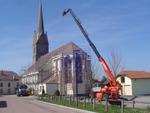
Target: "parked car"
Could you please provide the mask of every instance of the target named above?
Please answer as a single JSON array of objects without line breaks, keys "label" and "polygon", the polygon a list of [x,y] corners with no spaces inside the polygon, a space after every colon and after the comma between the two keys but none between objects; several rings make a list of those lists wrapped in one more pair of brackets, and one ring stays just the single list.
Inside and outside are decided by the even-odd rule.
[{"label": "parked car", "polygon": [[29,95],[27,89],[28,88],[27,85],[23,84],[19,84],[17,88],[17,96],[28,96]]}]

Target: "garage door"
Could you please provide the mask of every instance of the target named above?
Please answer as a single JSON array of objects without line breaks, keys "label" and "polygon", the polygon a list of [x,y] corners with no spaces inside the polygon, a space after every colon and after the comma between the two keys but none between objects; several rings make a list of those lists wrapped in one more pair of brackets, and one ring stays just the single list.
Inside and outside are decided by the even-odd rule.
[{"label": "garage door", "polygon": [[124,95],[132,95],[132,93],[131,86],[129,85],[125,85],[124,88]]}]

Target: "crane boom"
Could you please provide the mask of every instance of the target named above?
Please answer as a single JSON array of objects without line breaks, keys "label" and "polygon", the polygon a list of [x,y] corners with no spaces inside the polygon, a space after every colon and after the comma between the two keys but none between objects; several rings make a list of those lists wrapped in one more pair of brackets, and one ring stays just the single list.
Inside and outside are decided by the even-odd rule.
[{"label": "crane boom", "polygon": [[115,78],[111,72],[111,71],[107,64],[103,58],[100,54],[95,46],[90,39],[86,31],[83,27],[81,23],[74,13],[71,9],[69,9],[63,12],[63,16],[70,12],[71,15],[78,26],[86,39],[88,42],[90,46],[95,53],[98,59],[101,63],[104,70],[106,74],[109,78],[110,81],[97,93],[96,94],[96,98],[103,99],[101,98],[105,97],[105,94],[108,94],[108,97],[106,98],[110,98],[115,100],[119,98],[120,97],[118,91],[119,93],[119,91],[121,88],[121,84],[117,83]]},{"label": "crane boom", "polygon": [[72,16],[74,20],[80,29],[84,36],[88,42],[90,46],[95,53],[99,61],[100,61],[105,72],[109,78],[111,82],[112,85],[116,85],[116,81],[115,78],[111,72],[111,71],[107,64],[103,58],[100,54],[95,46],[90,39],[86,31],[83,27],[81,23],[72,10],[73,9],[69,9],[63,12],[63,16],[67,14],[69,11]]}]

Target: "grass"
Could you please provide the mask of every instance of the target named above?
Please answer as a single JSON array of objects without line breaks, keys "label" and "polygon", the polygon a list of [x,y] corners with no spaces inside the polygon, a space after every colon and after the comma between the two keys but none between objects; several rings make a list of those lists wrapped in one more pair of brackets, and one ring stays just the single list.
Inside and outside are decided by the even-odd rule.
[{"label": "grass", "polygon": [[[41,97],[43,98],[39,98],[39,100],[47,102],[56,104],[66,106],[75,108],[82,109],[90,111],[93,111],[99,113],[121,113],[121,111],[120,106],[118,106],[110,105],[108,108],[108,112],[105,111],[105,106],[101,104],[96,104],[94,110],[93,108],[93,104],[89,103],[84,104],[83,102],[79,102],[78,100],[78,105],[77,107],[77,102],[72,100],[70,102],[69,99],[65,99],[60,97],[56,97],[52,99],[53,98],[45,97]],[[137,109],[136,107],[135,109],[129,108],[125,108],[124,111],[124,113],[150,113],[150,110]]]}]

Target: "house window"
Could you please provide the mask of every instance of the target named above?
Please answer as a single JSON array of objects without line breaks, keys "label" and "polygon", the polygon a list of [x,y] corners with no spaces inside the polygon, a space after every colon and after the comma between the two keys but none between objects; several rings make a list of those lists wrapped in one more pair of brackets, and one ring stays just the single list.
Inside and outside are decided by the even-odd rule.
[{"label": "house window", "polygon": [[125,78],[123,77],[121,77],[121,83],[125,83]]},{"label": "house window", "polygon": [[0,87],[3,87],[3,83],[0,83]]},{"label": "house window", "polygon": [[11,94],[11,89],[8,89],[8,94]]},{"label": "house window", "polygon": [[3,89],[0,89],[0,94],[3,94]]},{"label": "house window", "polygon": [[42,91],[41,88],[43,86],[40,86],[40,93]]},{"label": "house window", "polygon": [[8,83],[8,87],[12,86],[10,85],[12,84]]}]

